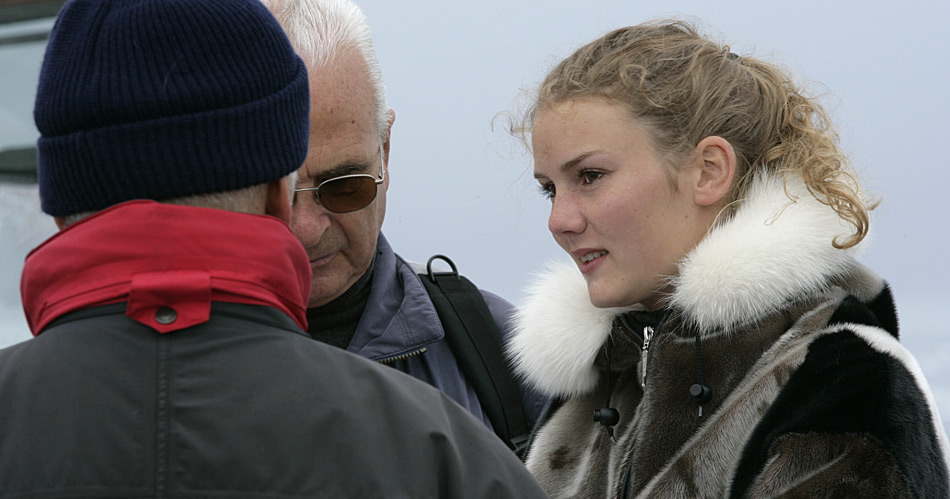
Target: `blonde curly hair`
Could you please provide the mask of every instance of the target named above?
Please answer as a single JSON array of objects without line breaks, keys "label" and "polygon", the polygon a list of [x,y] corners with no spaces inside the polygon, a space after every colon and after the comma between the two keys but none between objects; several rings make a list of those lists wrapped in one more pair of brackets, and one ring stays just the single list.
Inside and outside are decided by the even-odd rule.
[{"label": "blonde curly hair", "polygon": [[816,99],[805,95],[785,70],[771,63],[733,54],[728,46],[713,42],[700,35],[695,27],[684,21],[662,20],[614,30],[582,47],[558,64],[544,79],[533,101],[514,130],[526,141],[538,112],[559,104],[583,98],[598,97],[624,105],[635,118],[649,127],[656,147],[671,165],[679,164],[704,137],[721,136],[732,145],[737,158],[735,180],[727,197],[728,204],[720,219],[728,219],[744,196],[754,176],[764,172],[800,176],[816,199],[834,209],[840,218],[853,227],[853,233],[838,236],[831,243],[839,250],[855,246],[867,235],[871,205],[865,202],[854,171],[838,145],[838,137],[825,110]]}]

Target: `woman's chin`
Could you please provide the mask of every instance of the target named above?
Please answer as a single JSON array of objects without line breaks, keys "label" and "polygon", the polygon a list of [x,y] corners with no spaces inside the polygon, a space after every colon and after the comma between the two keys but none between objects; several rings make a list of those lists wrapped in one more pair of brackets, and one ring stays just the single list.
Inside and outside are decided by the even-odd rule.
[{"label": "woman's chin", "polygon": [[607,289],[605,287],[590,283],[588,283],[588,289],[590,301],[593,306],[597,308],[611,308],[631,306],[639,302],[634,298],[624,293],[620,293],[615,290]]}]

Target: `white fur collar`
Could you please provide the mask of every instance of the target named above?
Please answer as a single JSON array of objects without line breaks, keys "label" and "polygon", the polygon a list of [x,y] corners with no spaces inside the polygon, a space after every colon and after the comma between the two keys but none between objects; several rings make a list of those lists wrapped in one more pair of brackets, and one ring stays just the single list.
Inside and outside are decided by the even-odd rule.
[{"label": "white fur collar", "polygon": [[[750,188],[749,194],[732,219],[710,232],[681,263],[670,304],[702,330],[717,330],[754,321],[782,306],[788,298],[818,292],[826,285],[827,278],[842,271],[852,263],[851,250],[836,250],[831,243],[835,236],[848,233],[850,227],[843,223],[834,211],[811,196],[800,178],[791,179],[784,186],[781,177],[758,178]],[[516,370],[538,389],[550,395],[575,396],[594,389],[599,376],[593,361],[610,333],[612,320],[618,314],[636,307],[599,309],[590,304],[585,281],[571,260],[550,264],[528,290],[529,297],[514,315],[515,332],[508,344]]]}]

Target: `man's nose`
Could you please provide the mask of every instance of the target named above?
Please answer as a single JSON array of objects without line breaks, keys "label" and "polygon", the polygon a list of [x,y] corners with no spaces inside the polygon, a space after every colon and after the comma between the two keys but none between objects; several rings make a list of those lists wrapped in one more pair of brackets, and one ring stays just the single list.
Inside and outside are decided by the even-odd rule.
[{"label": "man's nose", "polygon": [[293,205],[291,228],[304,247],[308,248],[316,245],[330,226],[329,212],[323,206],[316,203],[312,196],[298,196]]}]

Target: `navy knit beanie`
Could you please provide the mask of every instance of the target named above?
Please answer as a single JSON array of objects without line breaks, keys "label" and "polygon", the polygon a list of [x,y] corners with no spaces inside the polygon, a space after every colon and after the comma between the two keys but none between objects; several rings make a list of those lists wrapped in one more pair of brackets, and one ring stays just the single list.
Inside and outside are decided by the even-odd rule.
[{"label": "navy knit beanie", "polygon": [[279,179],[300,167],[306,158],[309,127],[309,93],[306,69],[275,19],[258,0],[72,0],[63,7],[52,31],[41,70],[34,115],[40,133],[38,175],[43,211],[56,217],[97,210],[132,199],[162,200],[203,193],[233,190]]}]

